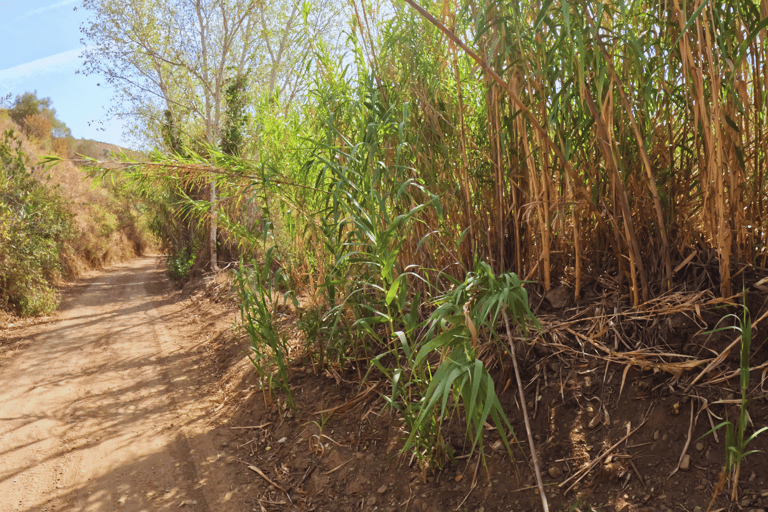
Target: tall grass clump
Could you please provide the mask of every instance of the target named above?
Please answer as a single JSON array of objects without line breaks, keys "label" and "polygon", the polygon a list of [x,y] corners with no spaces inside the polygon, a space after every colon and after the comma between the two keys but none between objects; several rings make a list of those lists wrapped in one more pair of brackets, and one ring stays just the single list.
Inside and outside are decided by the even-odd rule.
[{"label": "tall grass clump", "polygon": [[500,344],[496,325],[507,310],[519,327],[525,331],[528,322],[538,323],[529,308],[527,293],[518,277],[512,273],[496,276],[487,263],[477,262],[475,270],[434,300],[435,309],[425,322],[427,329],[409,343],[405,333],[398,333],[400,358],[406,364],[399,364],[394,370],[385,368],[382,362],[384,353],[372,361],[392,381],[392,393],[387,402],[402,414],[407,423],[408,435],[403,450],[414,450],[426,467],[440,468],[452,455],[450,445],[445,441],[442,429],[443,422],[461,409],[471,446],[470,453],[480,446],[482,455],[483,427],[490,418],[498,432],[502,441],[511,455],[508,436],[515,433],[500,403],[493,379],[480,356],[481,351],[488,348],[490,342],[502,351],[506,350]]}]

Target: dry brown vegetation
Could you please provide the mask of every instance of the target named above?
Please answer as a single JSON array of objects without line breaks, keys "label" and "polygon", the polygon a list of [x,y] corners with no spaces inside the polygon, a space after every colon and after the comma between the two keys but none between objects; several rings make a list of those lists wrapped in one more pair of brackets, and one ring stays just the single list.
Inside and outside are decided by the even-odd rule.
[{"label": "dry brown vegetation", "polygon": [[[70,156],[70,148],[75,145],[72,138],[54,138],[51,133],[51,123],[42,115],[27,116],[24,130],[14,123],[5,112],[0,111],[0,132],[13,131],[17,140],[21,142],[20,151],[29,159],[25,170],[47,189],[52,201],[61,201],[70,216],[73,230],[64,236],[55,268],[45,271],[44,279],[55,284],[60,278],[73,278],[90,268],[97,268],[133,257],[152,249],[152,239],[145,228],[140,225],[139,210],[132,210],[128,198],[116,196],[116,189],[96,184],[83,170],[70,160],[64,160],[54,166],[38,164],[41,158],[52,155],[52,149],[58,149],[60,157],[66,159]],[[107,147],[105,144],[83,140],[77,142],[76,148]],[[61,222],[71,222],[63,218]],[[3,251],[5,257],[11,257]]]}]

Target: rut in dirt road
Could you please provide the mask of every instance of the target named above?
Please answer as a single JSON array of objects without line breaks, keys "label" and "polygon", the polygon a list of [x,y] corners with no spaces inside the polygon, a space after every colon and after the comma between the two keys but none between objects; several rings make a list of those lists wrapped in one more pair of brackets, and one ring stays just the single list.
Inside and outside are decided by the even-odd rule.
[{"label": "rut in dirt road", "polygon": [[205,421],[206,409],[190,390],[195,377],[193,358],[171,338],[158,309],[162,296],[164,277],[159,258],[142,258],[106,272],[95,273],[68,291],[58,319],[38,327],[14,344],[0,361],[0,512],[60,510],[99,511],[179,510],[194,511],[227,510],[217,499],[212,474],[219,471],[212,443],[198,427]]}]

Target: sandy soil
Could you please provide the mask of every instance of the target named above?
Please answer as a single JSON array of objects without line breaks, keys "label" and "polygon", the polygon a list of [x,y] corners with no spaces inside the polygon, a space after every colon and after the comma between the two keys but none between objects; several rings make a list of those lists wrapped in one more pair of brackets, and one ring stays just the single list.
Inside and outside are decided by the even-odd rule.
[{"label": "sandy soil", "polygon": [[115,511],[174,510],[215,511],[243,510],[228,490],[228,465],[223,463],[208,419],[215,404],[196,391],[206,374],[196,372],[200,355],[184,346],[190,340],[172,334],[184,325],[168,321],[175,307],[163,293],[167,286],[159,258],[149,256],[103,272],[93,273],[67,290],[59,315],[49,321],[31,327],[2,331],[0,358],[0,511]]}]

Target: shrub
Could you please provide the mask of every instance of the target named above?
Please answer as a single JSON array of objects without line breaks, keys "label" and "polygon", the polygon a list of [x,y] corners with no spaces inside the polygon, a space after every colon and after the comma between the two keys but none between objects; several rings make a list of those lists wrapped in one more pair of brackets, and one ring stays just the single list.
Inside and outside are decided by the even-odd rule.
[{"label": "shrub", "polygon": [[195,260],[194,252],[185,248],[180,251],[174,253],[169,256],[166,263],[166,268],[167,274],[172,280],[177,281],[184,280],[189,277],[191,269],[194,264]]},{"label": "shrub", "polygon": [[20,315],[39,315],[52,312],[57,306],[53,281],[60,271],[60,263],[65,244],[74,238],[75,232],[71,214],[68,210],[64,199],[38,182],[28,171],[29,158],[21,149],[21,143],[12,130],[4,131],[0,152],[0,238],[3,242],[0,246],[0,307],[15,309]]},{"label": "shrub", "polygon": [[46,117],[40,114],[34,114],[25,118],[23,124],[26,135],[39,141],[50,139],[52,131],[52,125],[50,120]]}]

